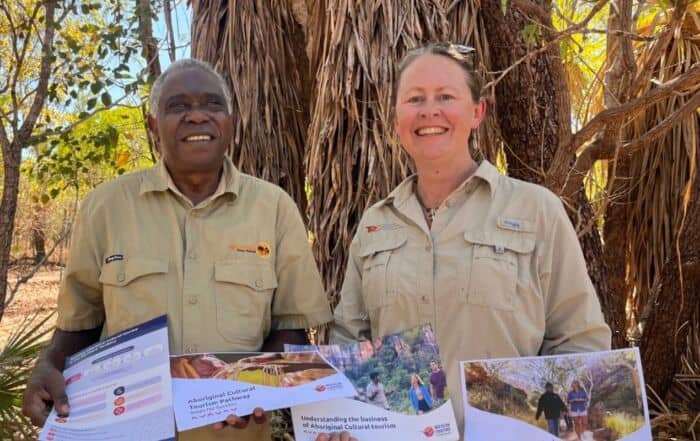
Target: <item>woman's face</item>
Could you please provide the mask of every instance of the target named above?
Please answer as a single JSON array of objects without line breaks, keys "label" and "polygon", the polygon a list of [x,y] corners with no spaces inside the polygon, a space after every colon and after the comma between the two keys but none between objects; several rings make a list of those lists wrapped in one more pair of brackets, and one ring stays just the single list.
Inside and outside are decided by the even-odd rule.
[{"label": "woman's face", "polygon": [[415,376],[412,376],[411,379],[411,385],[413,386],[417,386],[418,384],[418,382]]},{"label": "woman's face", "polygon": [[471,131],[479,126],[485,114],[485,101],[474,102],[468,85],[465,71],[454,61],[445,56],[432,54],[424,54],[415,59],[402,73],[397,91],[395,119],[395,126],[401,142],[418,167],[432,163],[446,163],[469,158],[468,141]]}]

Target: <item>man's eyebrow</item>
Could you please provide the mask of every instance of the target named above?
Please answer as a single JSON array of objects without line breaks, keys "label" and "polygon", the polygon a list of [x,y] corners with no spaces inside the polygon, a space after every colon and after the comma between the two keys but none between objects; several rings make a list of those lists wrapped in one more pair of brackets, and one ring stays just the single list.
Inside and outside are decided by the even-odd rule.
[{"label": "man's eyebrow", "polygon": [[174,95],[167,97],[166,102],[167,103],[169,103],[173,101],[181,101],[185,99],[185,94],[178,94]]}]

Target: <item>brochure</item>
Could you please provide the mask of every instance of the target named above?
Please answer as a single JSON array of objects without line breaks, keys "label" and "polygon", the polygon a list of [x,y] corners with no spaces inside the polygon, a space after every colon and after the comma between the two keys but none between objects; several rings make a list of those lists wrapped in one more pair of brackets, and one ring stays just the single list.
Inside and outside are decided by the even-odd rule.
[{"label": "brochure", "polygon": [[638,348],[610,351],[552,356],[466,361],[460,362],[465,408],[465,440],[511,440],[516,432],[520,440],[620,440],[631,441],[652,440],[645,388]]},{"label": "brochure", "polygon": [[[404,332],[390,335],[374,341],[365,341],[347,345],[329,345],[316,347],[324,356],[350,379],[357,391],[355,397],[292,407],[292,420],[297,441],[313,441],[319,433],[348,431],[356,438],[366,440],[376,439],[387,440],[459,440],[459,434],[454,413],[445,382],[446,376],[440,360],[436,339],[430,326],[424,325]],[[309,350],[309,346],[296,346],[286,345],[285,350]]]},{"label": "brochure", "polygon": [[133,440],[150,441],[174,439],[174,427],[169,366],[169,352],[166,315],[126,330],[81,351],[67,359],[64,374],[66,381],[66,391],[70,406],[70,415],[65,418],[58,417],[54,409],[49,415],[39,437],[40,441],[72,441],[87,440],[92,441]]},{"label": "brochure", "polygon": [[355,395],[355,389],[348,379],[317,352],[306,352],[300,353],[237,353],[191,354],[171,357],[170,363],[173,382],[173,398],[176,424],[179,432],[223,421],[229,415],[245,416],[251,414],[256,407],[272,410],[313,402]]}]

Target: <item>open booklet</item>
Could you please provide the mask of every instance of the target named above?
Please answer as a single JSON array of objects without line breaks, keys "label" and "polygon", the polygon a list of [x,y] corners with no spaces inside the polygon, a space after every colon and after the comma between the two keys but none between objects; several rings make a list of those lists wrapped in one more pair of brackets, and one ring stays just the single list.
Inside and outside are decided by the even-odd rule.
[{"label": "open booklet", "polygon": [[153,441],[174,439],[174,429],[169,368],[169,352],[166,315],[128,329],[93,345],[68,358],[64,372],[66,391],[70,406],[70,416],[61,419],[52,409],[39,436],[39,440],[58,441],[130,440]]},{"label": "open booklet", "polygon": [[292,407],[292,416],[296,441],[313,441],[319,433],[349,430],[357,439],[404,440],[424,440],[428,438],[443,441],[459,439],[459,433],[445,381],[446,376],[441,363],[436,339],[430,326],[424,325],[401,333],[389,335],[374,341],[365,341],[347,345],[301,346],[285,345],[285,351],[291,351],[316,349],[350,379],[357,391],[354,397]]},{"label": "open booklet", "polygon": [[644,441],[652,439],[643,376],[638,348],[568,355],[466,361],[459,362],[462,379],[462,392],[465,404],[465,440],[512,440],[515,432],[520,440],[571,440]]},{"label": "open booklet", "polygon": [[316,351],[296,353],[213,353],[173,356],[170,361],[172,378],[175,418],[178,430],[183,431],[222,421],[229,415],[245,416],[251,414],[256,407],[273,410],[306,403],[353,395],[355,391],[349,380]]}]

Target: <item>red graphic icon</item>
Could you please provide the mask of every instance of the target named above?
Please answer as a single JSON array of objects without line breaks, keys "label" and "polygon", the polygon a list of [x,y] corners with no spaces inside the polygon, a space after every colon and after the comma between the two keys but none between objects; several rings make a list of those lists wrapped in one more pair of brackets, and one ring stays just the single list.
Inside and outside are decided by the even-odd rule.
[{"label": "red graphic icon", "polygon": [[433,427],[431,426],[427,426],[427,427],[423,429],[423,433],[426,437],[430,438],[431,437],[435,434],[435,431]]},{"label": "red graphic icon", "polygon": [[327,388],[323,385],[317,385],[315,388],[316,391],[320,392],[324,392],[326,389]]},{"label": "red graphic icon", "polygon": [[124,413],[126,409],[124,408],[126,407],[119,406],[121,407],[116,407],[113,412],[114,415],[117,416],[118,416]]},{"label": "red graphic icon", "polygon": [[65,385],[67,386],[81,379],[82,375],[81,373],[78,373],[70,377],[65,381]]},{"label": "red graphic icon", "polygon": [[119,397],[113,401],[115,406],[120,406],[124,404],[125,400],[126,399],[122,396],[123,397]]},{"label": "red graphic icon", "polygon": [[65,423],[67,422],[66,418],[59,417],[54,420],[58,423]]}]

